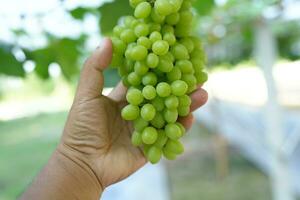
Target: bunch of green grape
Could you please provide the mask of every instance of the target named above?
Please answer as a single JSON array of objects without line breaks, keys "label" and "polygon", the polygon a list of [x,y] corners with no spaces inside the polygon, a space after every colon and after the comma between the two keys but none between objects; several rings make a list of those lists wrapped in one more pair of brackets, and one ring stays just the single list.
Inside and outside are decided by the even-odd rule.
[{"label": "bunch of green grape", "polygon": [[145,155],[152,164],[159,162],[162,156],[170,160],[174,160],[178,155],[183,153],[184,148],[179,139],[184,135],[186,130],[182,124],[178,122],[178,117],[186,117],[190,112],[191,101],[189,94],[196,90],[198,84],[202,84],[207,81],[207,75],[204,71],[205,61],[205,56],[200,39],[192,35],[194,13],[191,7],[191,0],[129,0],[130,5],[134,8],[134,16],[128,16],[124,17],[120,20],[120,24],[113,29],[113,35],[112,39],[114,50],[112,66],[116,66],[124,84],[128,89],[126,97],[128,105],[123,108],[121,114],[124,120],[133,121],[134,129],[132,136],[132,144],[143,149]]}]

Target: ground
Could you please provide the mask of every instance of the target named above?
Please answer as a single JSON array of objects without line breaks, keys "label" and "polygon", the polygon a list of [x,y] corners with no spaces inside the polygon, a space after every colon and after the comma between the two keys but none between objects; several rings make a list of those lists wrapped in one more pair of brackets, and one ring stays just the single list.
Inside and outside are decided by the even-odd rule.
[{"label": "ground", "polygon": [[[212,149],[212,134],[205,132],[203,127],[195,126],[191,132],[186,136],[185,141],[187,148],[185,155],[181,157],[176,161],[166,163],[169,176],[172,200],[197,200],[201,199],[208,200],[270,200],[270,192],[268,180],[260,171],[242,157],[236,150],[232,149],[229,152],[229,173],[227,177],[220,181],[216,175],[214,155]],[[0,122],[0,200],[7,200],[16,199],[42,167],[50,156],[61,134],[66,117],[66,113],[45,114],[11,121]]]}]

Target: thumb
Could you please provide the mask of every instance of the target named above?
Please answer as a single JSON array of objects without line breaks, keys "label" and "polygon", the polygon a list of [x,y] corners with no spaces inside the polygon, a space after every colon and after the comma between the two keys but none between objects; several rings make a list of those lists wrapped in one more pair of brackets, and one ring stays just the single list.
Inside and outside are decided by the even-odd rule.
[{"label": "thumb", "polygon": [[81,74],[76,94],[75,100],[90,99],[92,99],[100,96],[102,92],[104,82],[103,73],[102,75],[103,70],[107,68],[111,61],[112,57],[112,43],[110,39],[106,38],[102,42],[101,46],[94,51],[91,56],[87,59],[81,72]]}]

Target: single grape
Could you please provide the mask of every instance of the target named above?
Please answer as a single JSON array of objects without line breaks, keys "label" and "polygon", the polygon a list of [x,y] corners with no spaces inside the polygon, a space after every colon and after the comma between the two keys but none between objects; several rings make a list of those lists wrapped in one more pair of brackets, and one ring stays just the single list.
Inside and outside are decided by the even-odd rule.
[{"label": "single grape", "polygon": [[157,139],[158,135],[157,130],[155,128],[151,127],[147,127],[143,130],[142,135],[142,140],[144,143],[149,145],[155,143]]},{"label": "single grape", "polygon": [[143,3],[139,3],[136,7],[134,12],[134,16],[137,18],[146,18],[150,15],[152,8],[150,4],[151,3],[145,2],[141,2]]},{"label": "single grape", "polygon": [[135,35],[138,37],[147,36],[149,33],[150,32],[149,27],[147,24],[143,23],[139,23],[139,24],[135,26],[134,31]]},{"label": "single grape", "polygon": [[171,152],[177,154],[182,154],[184,152],[184,148],[180,141],[176,140],[169,139],[166,144],[165,146],[165,150],[169,152]]},{"label": "single grape", "polygon": [[150,32],[154,32],[157,31],[157,32],[161,31],[161,25],[157,23],[151,23],[149,24]]},{"label": "single grape", "polygon": [[139,132],[140,132],[146,128],[148,126],[149,122],[144,120],[142,117],[137,118],[136,121],[135,119],[133,123],[134,125],[134,129]]},{"label": "single grape", "polygon": [[180,41],[181,44],[185,46],[188,51],[188,53],[189,53],[193,52],[194,48],[194,43],[190,37],[184,37],[186,38],[182,38]]},{"label": "single grape", "polygon": [[187,84],[189,88],[193,88],[196,87],[197,83],[197,81],[196,77],[192,74],[185,74],[183,75],[181,80],[182,80],[187,83]]},{"label": "single grape", "polygon": [[118,25],[113,28],[113,32],[114,36],[119,37],[120,37],[120,35],[123,31],[124,29],[125,28]]},{"label": "single grape", "polygon": [[177,124],[173,123],[174,124],[167,124],[165,127],[165,132],[168,137],[169,138],[175,140],[179,139],[182,135],[182,132],[180,128]]},{"label": "single grape", "polygon": [[178,117],[178,113],[177,109],[166,109],[164,112],[164,118],[167,123],[175,123],[177,121]]},{"label": "single grape", "polygon": [[152,47],[152,43],[149,38],[148,38],[144,36],[140,37],[139,38],[137,41],[137,44],[140,45],[144,46],[145,47],[148,49],[150,49]]},{"label": "single grape", "polygon": [[156,142],[152,145],[154,145],[160,148],[163,148],[166,143],[168,139],[168,137],[166,135],[164,130],[163,129],[159,129],[158,132],[158,136]]},{"label": "single grape", "polygon": [[189,59],[189,56],[188,51],[184,45],[178,43],[176,44],[173,46],[172,45],[171,52],[175,58],[175,59],[180,60],[184,60]]},{"label": "single grape", "polygon": [[187,95],[183,95],[178,97],[179,103],[179,107],[181,107],[190,106],[192,102],[190,97]]},{"label": "single grape", "polygon": [[160,57],[158,67],[157,65],[157,69],[161,71],[162,72],[167,72],[165,73],[172,71],[173,67],[174,67],[173,62],[168,59],[169,58],[164,57]]},{"label": "single grape", "polygon": [[174,81],[171,85],[172,94],[173,94],[177,96],[181,96],[184,95],[187,91],[188,90],[188,86],[184,81],[180,80],[178,80]]},{"label": "single grape", "polygon": [[173,13],[171,14],[166,17],[166,23],[170,25],[175,25],[179,22],[180,16],[180,14],[176,12],[177,13]]},{"label": "single grape", "polygon": [[167,150],[166,149],[165,147],[163,150],[163,154],[166,159],[171,160],[175,160],[177,155],[174,153]]},{"label": "single grape", "polygon": [[155,73],[151,72],[146,73],[143,77],[142,80],[143,85],[150,85],[155,86],[157,82],[157,75],[156,77]]},{"label": "single grape", "polygon": [[161,97],[166,97],[170,95],[171,93],[171,87],[168,83],[164,82],[162,82],[158,84],[156,88],[157,94]]},{"label": "single grape", "polygon": [[156,98],[151,101],[152,105],[155,107],[156,111],[159,111],[157,112],[163,111],[163,110],[165,107],[164,103],[164,99],[158,96],[156,96]]},{"label": "single grape", "polygon": [[156,90],[152,85],[148,85],[144,87],[142,93],[145,99],[150,100],[154,99],[156,96]]},{"label": "single grape", "polygon": [[151,33],[149,37],[150,41],[154,44],[157,40],[158,41],[162,40],[162,36],[161,33],[157,32],[159,31],[155,31]]},{"label": "single grape", "polygon": [[159,62],[159,58],[156,54],[152,53],[149,53],[147,57],[147,64],[149,68],[156,68]]},{"label": "single grape", "polygon": [[167,43],[171,46],[176,43],[176,38],[174,34],[169,32],[167,34],[166,32],[163,36],[163,40],[167,42],[169,42]]},{"label": "single grape", "polygon": [[197,78],[197,83],[199,84],[203,84],[204,83],[208,80],[208,76],[207,73],[203,72],[202,72],[195,74],[196,80]]},{"label": "single grape", "polygon": [[132,22],[136,20],[133,16],[126,16],[122,18],[124,23],[125,27],[130,28]]},{"label": "single grape", "polygon": [[165,122],[164,118],[162,114],[158,112],[157,111],[155,117],[150,121],[152,122],[150,122],[153,127],[154,125],[154,127],[159,129],[164,127],[165,123]]},{"label": "single grape", "polygon": [[178,60],[175,65],[175,66],[179,67],[182,73],[185,74],[189,74],[194,72],[193,66],[192,62],[191,62],[188,60]]},{"label": "single grape", "polygon": [[141,45],[136,45],[136,46],[132,48],[131,52],[131,56],[134,60],[138,61],[143,60],[145,59],[148,53],[148,52],[147,48]]},{"label": "single grape", "polygon": [[174,11],[173,8],[172,4],[167,0],[156,0],[154,6],[155,9],[157,13],[161,15],[166,16],[170,14]]},{"label": "single grape", "polygon": [[165,106],[169,109],[176,109],[178,107],[179,103],[179,101],[177,97],[173,95],[170,96],[165,99]]},{"label": "single grape", "polygon": [[174,26],[168,25],[164,25],[162,28],[161,32],[163,33],[161,34],[172,33],[173,33],[174,35],[175,31],[173,27]]},{"label": "single grape", "polygon": [[181,135],[184,135],[186,131],[185,127],[179,122],[174,123],[181,129]]},{"label": "single grape", "polygon": [[181,117],[185,117],[189,115],[190,111],[190,107],[188,106],[181,106],[183,107],[178,107],[178,115]]},{"label": "single grape", "polygon": [[158,14],[155,9],[152,9],[151,16],[152,20],[157,23],[161,23],[160,24],[165,20],[165,16]]},{"label": "single grape", "polygon": [[153,164],[155,164],[159,162],[161,158],[162,154],[162,150],[156,146],[152,146],[148,151],[147,156],[148,160]]},{"label": "single grape", "polygon": [[140,105],[143,101],[144,99],[141,91],[137,89],[133,88],[132,88],[130,89],[129,89],[126,95],[127,102],[133,105]]},{"label": "single grape", "polygon": [[192,6],[191,1],[186,0],[184,1],[183,2],[181,8],[182,10],[186,10],[191,8]]},{"label": "single grape", "polygon": [[131,137],[131,141],[133,145],[137,147],[142,145],[142,137],[141,133],[140,133],[136,131],[134,131]]},{"label": "single grape", "polygon": [[152,46],[152,50],[155,54],[159,56],[164,55],[168,52],[169,48],[169,46],[168,42],[161,40],[157,40],[159,41],[155,41]]},{"label": "single grape", "polygon": [[124,76],[122,79],[122,84],[123,82],[124,86],[129,87],[130,85],[129,81],[128,80],[128,76]]},{"label": "single grape", "polygon": [[134,69],[135,73],[141,76],[145,75],[148,71],[149,69],[145,63],[146,62],[141,61],[137,61],[134,65]]},{"label": "single grape", "polygon": [[151,104],[145,104],[141,109],[141,113],[140,113],[142,118],[147,121],[151,121],[155,116],[156,112],[155,107]]},{"label": "single grape", "polygon": [[128,120],[134,120],[138,118],[139,114],[139,107],[137,106],[132,105],[128,104],[130,105],[125,106],[122,110],[121,114],[123,118],[123,119]]},{"label": "single grape", "polygon": [[111,38],[113,46],[113,49],[114,53],[121,54],[123,54],[125,52],[126,48],[126,43],[125,43],[121,40],[118,38],[114,37],[112,38]]},{"label": "single grape", "polygon": [[136,38],[134,31],[131,29],[125,29],[125,31],[124,29],[120,35],[121,40],[126,43],[128,44],[133,42],[137,39]]},{"label": "single grape", "polygon": [[182,74],[180,69],[176,66],[171,70],[171,71],[167,73],[167,77],[170,82],[171,82],[181,79]]},{"label": "single grape", "polygon": [[141,81],[141,78],[137,73],[133,72],[129,74],[127,80],[128,78],[128,81],[131,85],[136,86],[140,85]]}]

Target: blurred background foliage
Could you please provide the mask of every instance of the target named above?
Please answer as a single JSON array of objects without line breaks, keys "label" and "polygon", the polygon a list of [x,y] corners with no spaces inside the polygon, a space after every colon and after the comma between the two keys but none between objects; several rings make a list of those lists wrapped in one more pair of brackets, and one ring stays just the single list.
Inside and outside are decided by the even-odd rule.
[{"label": "blurred background foliage", "polygon": [[[249,59],[252,55],[253,43],[254,38],[253,34],[255,25],[262,17],[270,18],[273,30],[278,42],[279,54],[281,57],[294,60],[299,58],[300,54],[300,44],[299,39],[300,31],[300,27],[298,22],[294,20],[285,20],[281,17],[284,14],[281,0],[266,0],[262,1],[256,0],[229,0],[225,1],[201,0],[194,3],[195,10],[198,14],[197,23],[197,31],[201,36],[209,58],[208,66],[214,66],[226,63],[231,64],[227,66]],[[83,31],[75,37],[64,37],[55,35],[44,29],[43,34],[46,41],[44,46],[32,47],[25,46],[19,41],[23,38],[30,38],[30,34],[24,29],[20,28],[18,29],[10,30],[16,39],[10,42],[4,42],[0,40],[0,74],[21,77],[25,77],[27,73],[24,69],[24,66],[29,60],[37,75],[43,79],[49,79],[49,66],[54,63],[59,66],[62,73],[66,79],[70,81],[79,74],[80,66],[88,53],[86,49],[86,44],[89,38],[89,34]],[[92,15],[99,23],[98,35],[110,35],[112,29],[118,22],[119,17],[132,13],[132,8],[128,5],[127,1],[121,0],[115,0],[104,3],[97,7],[79,7],[72,9],[65,9],[65,12],[72,17],[74,21],[82,22]],[[113,86],[118,80],[118,76],[114,70],[107,70],[106,75],[112,78],[107,79],[106,86]],[[42,18],[45,13],[34,17]],[[21,18],[26,19],[27,15],[20,15]],[[62,7],[65,1],[61,1]]]}]

